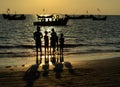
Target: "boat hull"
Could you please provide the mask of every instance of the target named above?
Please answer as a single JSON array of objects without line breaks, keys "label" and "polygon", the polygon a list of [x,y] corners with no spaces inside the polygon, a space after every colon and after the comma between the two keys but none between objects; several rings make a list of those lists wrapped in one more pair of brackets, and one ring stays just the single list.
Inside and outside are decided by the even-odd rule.
[{"label": "boat hull", "polygon": [[25,20],[27,18],[25,17],[9,17],[8,20]]},{"label": "boat hull", "polygon": [[3,18],[6,19],[11,15],[8,14],[2,14]]},{"label": "boat hull", "polygon": [[6,14],[2,14],[2,15],[4,19],[13,20],[25,20],[26,18],[26,16],[24,15],[14,15]]},{"label": "boat hull", "polygon": [[102,18],[98,17],[94,17],[94,15],[92,19],[95,20],[106,20],[107,18],[107,16],[101,17]]}]

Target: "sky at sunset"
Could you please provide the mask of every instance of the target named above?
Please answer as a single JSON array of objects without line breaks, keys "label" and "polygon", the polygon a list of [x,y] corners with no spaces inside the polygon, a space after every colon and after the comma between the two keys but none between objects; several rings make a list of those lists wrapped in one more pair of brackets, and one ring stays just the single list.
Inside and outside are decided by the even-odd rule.
[{"label": "sky at sunset", "polygon": [[[5,13],[6,9],[9,8],[11,9],[11,13],[15,13],[15,11],[18,13],[31,14],[48,13],[55,13],[72,14],[86,14],[87,9],[89,13],[92,14],[105,14],[116,15],[120,15],[120,0],[0,0],[0,13]],[[99,11],[96,9],[99,8]],[[42,10],[45,9],[44,11]]]}]

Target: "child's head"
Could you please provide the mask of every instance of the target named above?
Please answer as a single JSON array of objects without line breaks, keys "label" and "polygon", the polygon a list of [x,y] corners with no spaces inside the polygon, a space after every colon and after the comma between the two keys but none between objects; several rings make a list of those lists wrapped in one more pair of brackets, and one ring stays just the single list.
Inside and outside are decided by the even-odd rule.
[{"label": "child's head", "polygon": [[61,33],[60,36],[63,37],[63,33]]},{"label": "child's head", "polygon": [[53,27],[52,30],[53,33],[55,31]]},{"label": "child's head", "polygon": [[37,27],[37,31],[40,31],[40,27],[38,25]]},{"label": "child's head", "polygon": [[46,30],[45,32],[46,36],[48,33]]}]

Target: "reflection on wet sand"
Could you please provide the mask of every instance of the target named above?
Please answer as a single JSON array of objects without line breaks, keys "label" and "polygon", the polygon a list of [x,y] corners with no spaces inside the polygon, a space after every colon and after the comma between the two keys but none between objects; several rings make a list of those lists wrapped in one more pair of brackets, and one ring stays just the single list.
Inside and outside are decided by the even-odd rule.
[{"label": "reflection on wet sand", "polygon": [[[71,63],[69,62],[64,62],[64,57],[63,53],[59,55],[59,53],[53,54],[49,54],[51,53],[47,52],[44,54],[40,54],[40,56],[39,58],[37,54],[36,59],[36,64],[32,65],[26,72],[23,78],[26,83],[26,86],[24,87],[33,87],[34,83],[34,81],[36,81],[40,76],[41,73],[43,77],[48,77],[49,75],[49,70],[52,70],[50,69],[51,65],[53,67],[52,69],[55,74],[55,76],[58,80],[59,79],[62,77],[62,72],[64,71],[64,67],[67,68],[68,72],[72,74],[74,74]],[[38,68],[42,67],[41,68],[41,69]]]}]

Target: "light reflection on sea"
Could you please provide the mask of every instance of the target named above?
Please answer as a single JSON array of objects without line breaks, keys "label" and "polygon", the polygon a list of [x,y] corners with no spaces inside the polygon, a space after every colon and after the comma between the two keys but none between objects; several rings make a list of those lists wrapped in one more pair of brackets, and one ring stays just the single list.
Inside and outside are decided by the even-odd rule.
[{"label": "light reflection on sea", "polygon": [[[69,20],[67,24],[67,26],[47,26],[41,27],[41,31],[43,34],[44,36],[44,31],[46,30],[50,32],[48,34],[50,38],[51,29],[54,28],[55,28],[56,31],[57,33],[59,37],[61,32],[62,34],[63,32],[65,40],[65,44],[64,51],[66,60],[67,59],[69,55],[78,54],[75,56],[80,55],[91,55],[91,53],[110,53],[114,55],[120,52],[120,16],[108,16],[108,19],[105,21],[94,21],[90,19],[73,20]],[[12,21],[4,20],[2,17],[2,15],[0,15],[0,58],[3,63],[5,62],[9,64],[10,62],[6,62],[10,60],[11,61],[11,64],[13,64],[19,60],[24,62],[23,63],[31,61],[35,59],[35,43],[33,38],[33,34],[36,30],[36,26],[33,26],[33,22],[36,21],[36,16],[34,15],[26,15],[27,17],[27,19],[22,21],[18,21],[10,20]],[[90,57],[84,57],[85,60],[95,59],[96,58]],[[42,38],[42,45],[44,45],[44,42]],[[81,57],[78,59],[80,60],[83,58]],[[35,61],[31,62],[29,63],[34,63]]]}]

